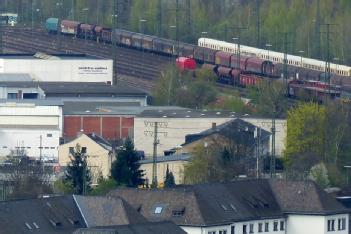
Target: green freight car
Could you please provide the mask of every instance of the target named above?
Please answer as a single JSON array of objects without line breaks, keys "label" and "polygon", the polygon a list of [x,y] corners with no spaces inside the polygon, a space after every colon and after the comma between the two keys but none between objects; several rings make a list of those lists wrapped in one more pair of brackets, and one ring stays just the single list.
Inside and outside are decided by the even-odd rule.
[{"label": "green freight car", "polygon": [[45,26],[46,30],[50,33],[57,33],[59,28],[59,19],[57,18],[48,18],[46,21]]}]

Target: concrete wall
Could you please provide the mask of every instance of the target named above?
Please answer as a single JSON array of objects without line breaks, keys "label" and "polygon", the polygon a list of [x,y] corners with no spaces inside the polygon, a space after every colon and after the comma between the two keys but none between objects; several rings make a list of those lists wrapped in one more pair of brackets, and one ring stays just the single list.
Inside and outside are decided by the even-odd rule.
[{"label": "concrete wall", "polygon": [[98,144],[90,138],[84,134],[76,139],[68,143],[58,146],[59,152],[59,164],[62,166],[67,166],[71,162],[69,157],[70,155],[69,148],[74,146],[74,150],[78,143],[81,147],[86,147],[86,154],[88,157],[87,161],[90,170],[91,170],[93,177],[93,183],[96,183],[100,173],[106,179],[110,174],[112,158],[112,154],[110,154],[110,151],[104,148]]},{"label": "concrete wall", "polygon": [[168,150],[175,147],[179,146],[185,142],[185,136],[189,134],[199,133],[212,127],[212,123],[216,123],[217,126],[228,121],[233,118],[148,118],[136,117],[134,127],[134,142],[136,150],[144,150],[146,157],[151,157],[153,150],[153,143],[154,139],[153,135],[154,131],[154,122],[159,122],[158,135],[159,142],[158,147],[158,155],[162,155],[164,150]]},{"label": "concrete wall", "polygon": [[0,73],[28,73],[32,75],[35,80],[42,81],[55,81],[78,82],[112,82],[112,60],[108,60],[78,59],[47,60],[43,59],[32,59],[28,58],[18,59],[2,58],[0,61]]}]

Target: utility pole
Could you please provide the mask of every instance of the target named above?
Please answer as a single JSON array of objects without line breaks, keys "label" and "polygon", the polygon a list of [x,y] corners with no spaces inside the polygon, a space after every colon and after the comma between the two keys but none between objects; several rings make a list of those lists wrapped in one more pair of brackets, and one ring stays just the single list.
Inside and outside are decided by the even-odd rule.
[{"label": "utility pole", "polygon": [[159,144],[158,139],[158,122],[155,122],[154,125],[154,134],[153,151],[153,162],[152,179],[152,186],[153,188],[157,188],[158,183],[157,180],[157,145]]},{"label": "utility pole", "polygon": [[179,39],[179,0],[176,0],[176,33],[177,49],[177,57],[179,57],[179,48],[180,50],[179,46],[180,48]]},{"label": "utility pole", "polygon": [[257,38],[256,47],[259,48],[260,48],[260,43],[261,45],[260,39],[261,41],[260,36],[261,27],[260,20],[261,22],[260,15],[260,0],[256,0],[256,11],[257,17],[256,22]]},{"label": "utility pole", "polygon": [[320,30],[321,23],[320,6],[320,0],[316,0],[317,2],[316,23],[315,21],[315,38],[316,52],[316,56],[319,60],[321,57],[321,47]]},{"label": "utility pole", "polygon": [[72,20],[75,20],[75,9],[76,7],[75,0],[72,0],[71,5],[72,16]]},{"label": "utility pole", "polygon": [[158,36],[161,37],[163,36],[162,27],[162,0],[158,0],[158,4],[157,8],[158,6],[157,15],[157,24],[158,22],[157,30]]},{"label": "utility pole", "polygon": [[117,73],[117,50],[116,46],[117,46],[115,31],[118,21],[117,17],[118,17],[118,4],[117,0],[113,0],[113,8],[112,21],[113,25],[112,30],[112,51],[113,69],[114,73],[113,80],[113,85],[116,86],[117,86],[117,82],[118,78]]},{"label": "utility pole", "polygon": [[271,149],[270,167],[270,172],[271,178],[275,178],[276,174],[276,166],[275,149],[275,135],[276,131],[275,120],[276,115],[275,104],[273,104],[272,121],[272,126],[271,130],[272,134]]},{"label": "utility pole", "polygon": [[193,26],[191,18],[192,18],[191,15],[191,0],[186,0],[186,20],[188,28],[188,42],[193,39]]}]

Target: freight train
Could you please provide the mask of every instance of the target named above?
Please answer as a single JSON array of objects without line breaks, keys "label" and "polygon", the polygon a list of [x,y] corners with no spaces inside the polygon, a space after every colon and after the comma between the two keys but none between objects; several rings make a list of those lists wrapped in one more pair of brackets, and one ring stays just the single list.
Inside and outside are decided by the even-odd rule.
[{"label": "freight train", "polygon": [[[199,45],[194,45],[172,40],[160,38],[154,36],[131,32],[126,30],[106,28],[98,25],[87,24],[76,21],[66,20],[60,20],[56,18],[49,18],[46,22],[45,27],[49,33],[57,33],[109,43],[115,43],[119,45],[166,55],[191,58],[207,66],[218,75],[220,81],[233,85],[254,85],[262,79],[280,79],[284,70],[283,65],[275,63],[267,58],[257,58],[254,54],[246,53],[239,57],[234,51],[222,46],[217,48],[210,44],[208,39],[199,38]],[[308,79],[319,80],[326,77],[325,73],[304,68],[296,68],[289,66],[289,74],[290,78],[299,79],[297,80]],[[333,83],[344,84],[345,80],[350,80],[340,76],[334,75]]]}]

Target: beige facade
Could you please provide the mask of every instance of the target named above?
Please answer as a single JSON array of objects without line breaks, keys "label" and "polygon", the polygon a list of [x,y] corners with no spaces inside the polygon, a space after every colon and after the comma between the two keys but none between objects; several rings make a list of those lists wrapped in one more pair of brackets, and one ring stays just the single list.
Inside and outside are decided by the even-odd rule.
[{"label": "beige facade", "polygon": [[153,135],[154,131],[154,123],[157,122],[159,123],[158,130],[158,140],[159,142],[157,151],[158,155],[162,155],[164,151],[177,147],[184,143],[186,135],[191,134],[199,133],[210,128],[215,124],[217,126],[233,119],[233,117],[220,117],[208,118],[204,117],[200,118],[172,118],[168,117],[162,118],[143,118],[139,117],[135,118],[134,131],[134,142],[136,150],[143,150],[147,158],[151,158],[153,151],[153,143],[154,139]]},{"label": "beige facade", "polygon": [[83,134],[71,142],[59,146],[59,164],[62,166],[67,166],[70,162],[70,149],[75,148],[78,143],[82,149],[86,150],[86,155],[88,155],[88,165],[91,171],[93,179],[93,183],[96,183],[101,174],[106,179],[110,174],[112,159],[112,150],[105,147],[98,143],[88,136]]},{"label": "beige facade", "polygon": [[[157,167],[157,177],[158,183],[161,187],[162,186],[166,175],[167,165],[168,167],[170,172],[172,172],[174,176],[176,185],[177,184],[183,184],[184,182],[184,167],[188,162],[189,158],[185,158],[179,157],[176,156],[177,158],[173,160],[163,160],[161,159],[172,158],[175,156],[167,156],[168,157],[160,157],[158,158]],[[144,171],[144,179],[147,179],[151,185],[152,179],[153,165],[152,160],[142,160],[141,163],[140,169]]]}]

